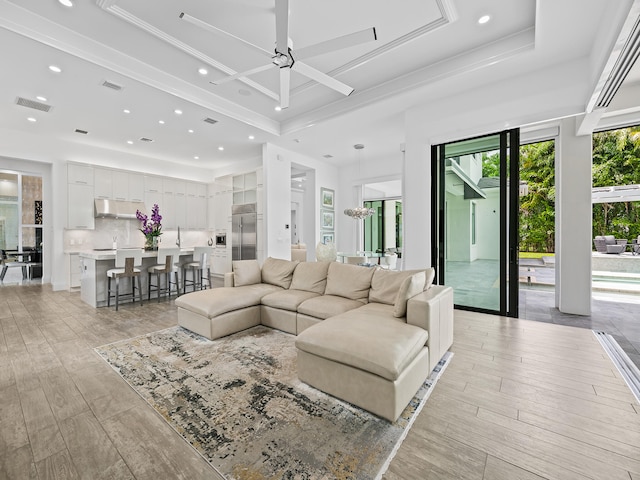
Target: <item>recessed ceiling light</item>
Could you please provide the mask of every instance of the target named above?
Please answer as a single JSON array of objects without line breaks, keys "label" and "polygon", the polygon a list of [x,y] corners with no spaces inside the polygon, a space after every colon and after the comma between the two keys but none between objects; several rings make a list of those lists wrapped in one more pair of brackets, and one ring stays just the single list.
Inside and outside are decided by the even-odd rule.
[{"label": "recessed ceiling light", "polygon": [[47,101],[47,98],[43,96],[37,96],[36,99],[40,101],[45,102]]},{"label": "recessed ceiling light", "polygon": [[127,144],[132,145],[134,142],[130,140],[129,141],[128,139]]},{"label": "recessed ceiling light", "polygon": [[189,129],[188,132],[189,133],[194,133],[194,130],[193,129]]},{"label": "recessed ceiling light", "polygon": [[183,112],[181,112],[183,111],[179,109],[175,109],[174,112],[177,115],[182,115]]},{"label": "recessed ceiling light", "polygon": [[159,120],[159,124],[163,124],[164,126],[165,122],[166,121],[161,120]]},{"label": "recessed ceiling light", "polygon": [[219,146],[218,149],[220,151],[224,151],[224,147],[223,146]]},{"label": "recessed ceiling light", "polygon": [[275,109],[275,111],[281,111],[282,109],[280,106],[276,106]]},{"label": "recessed ceiling light", "polygon": [[205,68],[203,67],[198,69],[198,73],[202,75],[206,75],[208,74],[208,70]]},{"label": "recessed ceiling light", "polygon": [[198,159],[201,157],[197,156],[192,157],[196,160],[200,160]]},{"label": "recessed ceiling light", "polygon": [[129,109],[125,109],[122,111],[126,114],[127,114],[131,113]]},{"label": "recessed ceiling light", "polygon": [[250,91],[246,89],[239,89],[238,92],[240,95],[245,96],[251,96],[251,91]]},{"label": "recessed ceiling light", "polygon": [[57,73],[61,73],[62,71],[63,70],[59,67],[55,65],[51,65],[48,67],[52,72]]},{"label": "recessed ceiling light", "polygon": [[73,2],[70,0],[58,0],[61,5],[68,7],[73,7]]},{"label": "recessed ceiling light", "polygon": [[250,140],[254,140],[255,138],[255,136],[253,135],[249,135],[248,138]]},{"label": "recessed ceiling light", "polygon": [[483,15],[478,19],[478,23],[481,24],[485,24],[490,21],[491,17],[490,15]]},{"label": "recessed ceiling light", "polygon": [[30,122],[35,122],[37,121],[36,118],[32,117],[28,117],[27,120]]}]

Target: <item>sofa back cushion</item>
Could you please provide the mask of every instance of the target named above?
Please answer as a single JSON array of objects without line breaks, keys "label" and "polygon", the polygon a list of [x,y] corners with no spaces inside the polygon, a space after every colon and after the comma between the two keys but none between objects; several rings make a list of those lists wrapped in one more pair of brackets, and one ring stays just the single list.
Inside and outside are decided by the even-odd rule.
[{"label": "sofa back cushion", "polygon": [[257,260],[237,260],[232,262],[232,266],[234,277],[234,286],[239,287],[239,286],[250,285],[261,283],[261,273],[259,264]]},{"label": "sofa back cushion", "polygon": [[261,274],[262,282],[278,286],[287,289],[290,287],[292,280],[294,271],[299,263],[298,261],[293,261],[269,257],[264,261]]},{"label": "sofa back cushion", "polygon": [[394,311],[393,313],[395,317],[403,317],[406,315],[408,299],[418,294],[424,290],[427,278],[426,271],[420,271],[405,278],[402,283],[398,291],[394,304]]},{"label": "sofa back cushion", "polygon": [[373,302],[391,305],[395,303],[396,298],[403,281],[408,277],[418,272],[418,270],[394,271],[383,269],[375,269],[371,283],[371,288],[369,294],[369,302]]},{"label": "sofa back cushion", "polygon": [[327,276],[330,263],[326,262],[300,262],[294,272],[290,288],[292,289],[299,290],[321,294],[324,294],[327,282]]},{"label": "sofa back cushion", "polygon": [[335,262],[331,262],[328,269],[327,286],[326,284],[325,294],[339,296],[353,300],[357,300],[367,304],[372,279],[374,272],[373,268],[352,265]]}]

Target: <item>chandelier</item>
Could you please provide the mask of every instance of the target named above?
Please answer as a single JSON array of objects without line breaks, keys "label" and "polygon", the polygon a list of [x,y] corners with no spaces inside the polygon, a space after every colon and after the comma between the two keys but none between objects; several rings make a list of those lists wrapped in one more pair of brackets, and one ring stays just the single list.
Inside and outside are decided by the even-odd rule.
[{"label": "chandelier", "polygon": [[[363,207],[355,207],[353,208],[348,208],[344,210],[344,214],[358,220],[362,220],[371,216],[375,213],[375,209],[371,208]],[[359,151],[364,149],[364,144],[356,144],[353,146],[355,150]],[[361,157],[358,161],[358,172],[360,172]]]},{"label": "chandelier", "polygon": [[344,214],[358,220],[364,219],[374,214],[376,210],[372,208],[360,207],[355,207],[353,208],[349,208],[344,210]]}]

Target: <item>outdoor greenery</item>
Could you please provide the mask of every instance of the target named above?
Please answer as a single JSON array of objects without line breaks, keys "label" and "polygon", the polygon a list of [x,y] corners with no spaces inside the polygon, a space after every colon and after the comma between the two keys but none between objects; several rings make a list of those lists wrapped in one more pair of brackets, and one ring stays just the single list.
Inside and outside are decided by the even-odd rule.
[{"label": "outdoor greenery", "polygon": [[[640,184],[640,126],[593,134],[593,187]],[[616,203],[598,203],[593,205],[593,235],[613,235],[617,238],[635,239],[640,233],[640,202],[618,202]]]},{"label": "outdoor greenery", "polygon": [[[554,239],[555,235],[555,145],[553,140],[520,146],[520,180],[527,183],[528,194],[520,197],[520,251],[525,252],[552,253],[555,249]],[[640,184],[640,126],[597,133],[593,134],[593,187]],[[593,204],[593,235],[613,235],[617,238],[625,238],[630,241],[640,235],[640,202],[603,203]],[[491,152],[483,155],[483,177],[499,177],[499,156],[497,152]]]}]

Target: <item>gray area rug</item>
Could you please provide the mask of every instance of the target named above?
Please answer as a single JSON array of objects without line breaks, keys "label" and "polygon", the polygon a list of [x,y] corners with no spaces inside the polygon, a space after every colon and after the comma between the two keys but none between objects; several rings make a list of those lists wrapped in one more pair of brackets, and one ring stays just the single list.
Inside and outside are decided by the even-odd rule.
[{"label": "gray area rug", "polygon": [[373,479],[381,476],[426,400],[446,363],[442,361],[396,422],[392,423],[321,392],[301,382],[297,379],[295,336],[260,326],[212,342],[179,326],[101,347],[95,349],[168,423],[226,478],[241,480],[276,479]]}]

